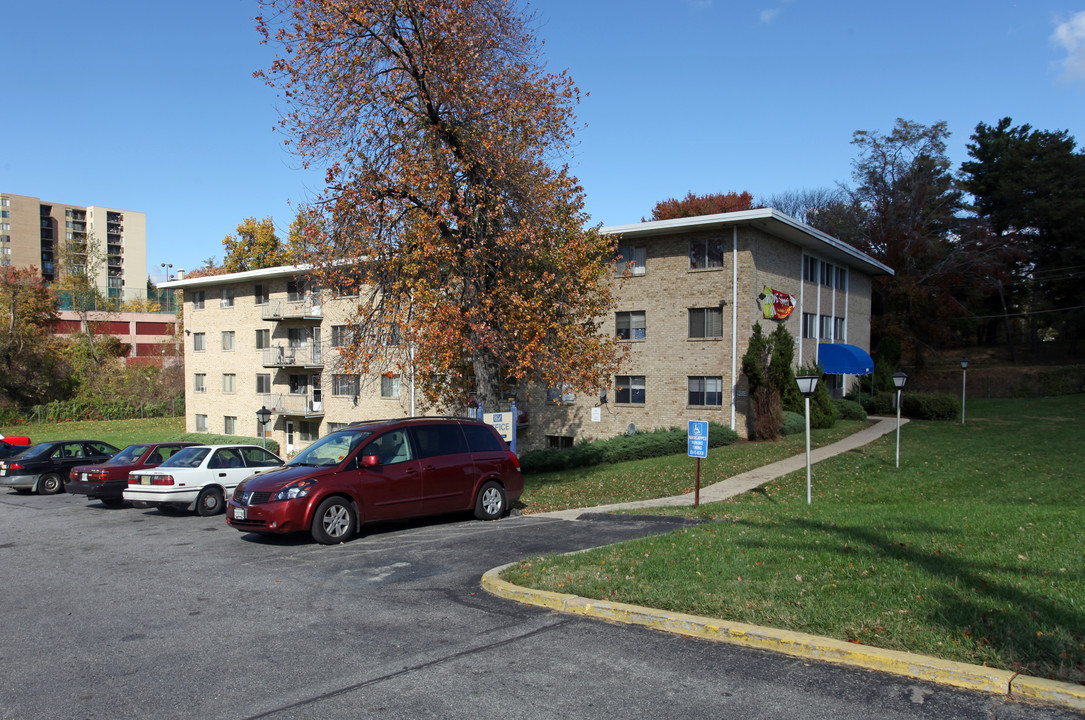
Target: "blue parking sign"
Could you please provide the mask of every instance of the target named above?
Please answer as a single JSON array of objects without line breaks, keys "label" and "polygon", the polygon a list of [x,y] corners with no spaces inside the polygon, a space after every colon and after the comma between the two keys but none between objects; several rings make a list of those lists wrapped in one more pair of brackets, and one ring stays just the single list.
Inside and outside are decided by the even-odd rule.
[{"label": "blue parking sign", "polygon": [[688,421],[688,456],[698,458],[707,458],[708,446],[708,421]]}]

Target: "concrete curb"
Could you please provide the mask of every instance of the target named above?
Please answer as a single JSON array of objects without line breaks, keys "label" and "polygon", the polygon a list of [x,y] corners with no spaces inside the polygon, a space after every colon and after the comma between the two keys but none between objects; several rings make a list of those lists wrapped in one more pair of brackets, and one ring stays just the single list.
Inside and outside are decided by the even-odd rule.
[{"label": "concrete curb", "polygon": [[1059,705],[1076,710],[1085,710],[1085,686],[1025,676],[1009,671],[957,662],[916,654],[871,647],[808,634],[665,611],[615,602],[591,600],[574,595],[524,588],[500,579],[500,573],[515,562],[489,570],[482,576],[481,587],[493,595],[565,613],[642,626],[673,633],[788,654],[794,656],[905,676],[966,689]]}]

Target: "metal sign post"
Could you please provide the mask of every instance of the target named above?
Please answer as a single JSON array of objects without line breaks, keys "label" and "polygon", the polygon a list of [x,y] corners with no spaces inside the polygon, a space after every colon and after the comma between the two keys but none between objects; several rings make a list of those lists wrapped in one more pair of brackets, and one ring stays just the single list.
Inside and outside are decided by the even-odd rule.
[{"label": "metal sign post", "polygon": [[694,508],[699,507],[700,473],[701,458],[706,458],[708,449],[708,421],[688,421],[688,433],[687,437],[688,455],[695,458],[695,497]]}]

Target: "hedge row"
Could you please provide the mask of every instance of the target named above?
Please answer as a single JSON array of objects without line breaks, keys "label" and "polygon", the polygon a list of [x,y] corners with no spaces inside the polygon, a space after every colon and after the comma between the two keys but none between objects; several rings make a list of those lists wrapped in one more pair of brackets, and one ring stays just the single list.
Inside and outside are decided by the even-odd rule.
[{"label": "hedge row", "polygon": [[[631,435],[622,435],[604,440],[580,442],[568,449],[557,449],[551,448],[526,452],[520,457],[521,469],[525,474],[557,471],[608,463],[612,463],[677,454],[687,452],[687,430],[682,427],[641,432]],[[738,440],[737,433],[725,425],[709,422],[709,447],[717,447],[732,444]]]},{"label": "hedge row", "polygon": [[[185,407],[183,397],[179,397],[176,401],[157,401],[139,404],[120,401],[114,402],[99,401],[89,402],[76,400],[58,401],[32,407],[27,413],[18,415],[18,419],[24,422],[64,422],[90,420],[105,420],[143,418],[172,417],[184,414]],[[17,418],[11,417],[12,423]]]},{"label": "hedge row", "polygon": [[[909,418],[927,420],[953,420],[960,418],[961,408],[960,399],[950,394],[938,393],[905,392],[901,394],[902,402],[901,413]],[[873,399],[865,395],[861,399],[862,408],[871,414],[880,415],[893,415],[896,411],[893,405],[894,392],[877,392]]]}]

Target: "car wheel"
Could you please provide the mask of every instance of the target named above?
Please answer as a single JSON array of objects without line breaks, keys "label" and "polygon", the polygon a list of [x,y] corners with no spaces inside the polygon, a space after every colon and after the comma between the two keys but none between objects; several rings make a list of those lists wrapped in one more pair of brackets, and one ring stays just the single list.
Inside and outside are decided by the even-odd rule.
[{"label": "car wheel", "polygon": [[49,473],[40,478],[38,484],[38,492],[43,495],[52,495],[57,494],[63,490],[63,483],[59,475],[55,473]]},{"label": "car wheel", "polygon": [[477,498],[475,508],[475,517],[481,520],[496,520],[503,516],[507,509],[507,501],[504,489],[500,484],[494,481],[489,481],[482,486]]},{"label": "car wheel", "polygon": [[224,501],[222,491],[217,488],[205,488],[198,496],[196,503],[196,511],[201,516],[211,516],[219,514],[224,511]]},{"label": "car wheel", "polygon": [[311,534],[316,541],[322,544],[334,544],[344,542],[354,535],[357,527],[357,515],[350,501],[342,497],[332,497],[323,501],[316,510],[312,523]]},{"label": "car wheel", "polygon": [[125,502],[122,498],[102,498],[101,501],[106,507],[111,508],[117,508],[123,506]]}]

